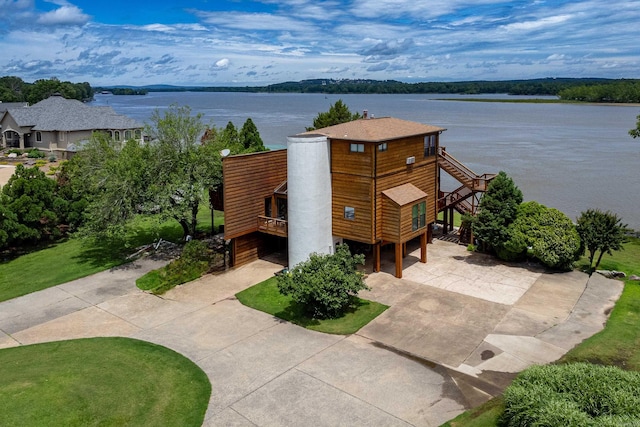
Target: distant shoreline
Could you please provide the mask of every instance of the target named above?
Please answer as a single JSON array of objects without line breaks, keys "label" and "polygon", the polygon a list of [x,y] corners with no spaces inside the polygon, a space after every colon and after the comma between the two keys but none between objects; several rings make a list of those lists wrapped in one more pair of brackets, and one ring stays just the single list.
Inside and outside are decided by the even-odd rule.
[{"label": "distant shoreline", "polygon": [[498,99],[494,98],[436,98],[433,100],[443,101],[482,102],[505,103],[529,103],[552,104],[567,104],[586,105],[609,106],[617,106],[640,107],[640,103],[600,103],[594,102],[572,101],[553,99],[530,98],[524,99],[514,99],[502,98]]}]

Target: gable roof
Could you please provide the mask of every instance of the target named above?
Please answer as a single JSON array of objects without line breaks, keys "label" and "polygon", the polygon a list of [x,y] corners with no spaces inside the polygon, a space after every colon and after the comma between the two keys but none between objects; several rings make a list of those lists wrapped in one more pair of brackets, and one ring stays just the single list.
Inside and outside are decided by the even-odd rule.
[{"label": "gable roof", "polygon": [[313,134],[320,134],[326,136],[331,139],[336,139],[367,142],[380,142],[414,136],[423,135],[445,131],[446,129],[435,126],[389,117],[361,119],[340,124],[302,133],[298,135]]},{"label": "gable roof", "polygon": [[7,111],[20,127],[31,127],[35,131],[64,131],[126,129],[140,129],[144,126],[135,120],[123,115],[118,114],[109,106],[92,107],[76,100],[66,99],[59,95],[53,95],[29,107],[12,108]]},{"label": "gable roof", "polygon": [[425,198],[428,197],[427,193],[421,190],[410,183],[407,183],[382,191],[382,194],[387,197],[395,203],[400,206],[404,206]]}]

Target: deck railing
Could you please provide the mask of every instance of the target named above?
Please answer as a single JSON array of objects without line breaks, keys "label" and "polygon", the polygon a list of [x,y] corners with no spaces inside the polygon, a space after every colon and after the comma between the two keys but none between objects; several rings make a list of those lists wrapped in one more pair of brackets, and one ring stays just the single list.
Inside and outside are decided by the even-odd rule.
[{"label": "deck railing", "polygon": [[262,232],[274,235],[285,237],[288,235],[288,224],[287,220],[276,218],[264,216],[258,216],[257,222],[258,230]]}]

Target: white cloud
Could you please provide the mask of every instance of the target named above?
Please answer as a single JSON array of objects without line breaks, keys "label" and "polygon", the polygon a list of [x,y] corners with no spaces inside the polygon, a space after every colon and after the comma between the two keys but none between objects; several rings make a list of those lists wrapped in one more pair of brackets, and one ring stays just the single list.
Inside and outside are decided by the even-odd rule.
[{"label": "white cloud", "polygon": [[37,22],[44,25],[83,25],[88,22],[91,18],[89,15],[83,13],[82,10],[75,6],[70,5],[66,5],[54,10],[43,14],[39,16]]},{"label": "white cloud", "polygon": [[224,58],[219,60],[214,64],[214,65],[216,69],[224,69],[228,68],[230,64],[230,60],[228,58]]}]

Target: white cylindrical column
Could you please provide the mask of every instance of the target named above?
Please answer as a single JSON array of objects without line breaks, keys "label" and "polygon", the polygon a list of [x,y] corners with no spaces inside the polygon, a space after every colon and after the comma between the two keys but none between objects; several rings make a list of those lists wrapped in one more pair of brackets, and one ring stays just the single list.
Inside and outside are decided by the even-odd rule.
[{"label": "white cylindrical column", "polygon": [[322,135],[299,135],[287,138],[287,171],[288,245],[289,265],[291,269],[301,262],[306,261],[312,252],[329,254],[334,252],[332,233],[332,204],[330,158],[330,146],[328,138]]}]

